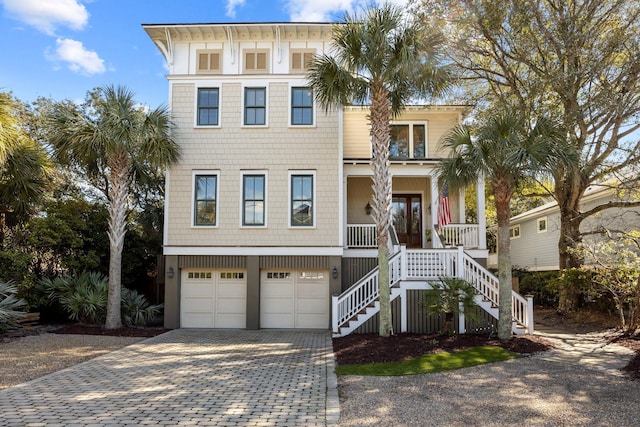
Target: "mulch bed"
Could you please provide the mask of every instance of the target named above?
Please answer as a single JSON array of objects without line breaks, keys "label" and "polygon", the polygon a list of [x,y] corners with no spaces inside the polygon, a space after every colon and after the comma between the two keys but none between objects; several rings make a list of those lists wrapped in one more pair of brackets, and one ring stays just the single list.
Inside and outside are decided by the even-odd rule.
[{"label": "mulch bed", "polygon": [[640,379],[640,335],[636,335],[631,337],[620,337],[613,340],[615,343],[631,349],[635,351],[636,355],[629,363],[626,367],[621,370],[627,373],[632,377]]},{"label": "mulch bed", "polygon": [[123,337],[153,337],[166,332],[171,329],[152,327],[128,327],[124,326],[116,329],[107,329],[102,325],[74,324],[67,324],[58,329],[50,331],[51,333],[60,334],[101,335]]},{"label": "mulch bed", "polygon": [[334,354],[339,365],[385,362],[406,360],[431,353],[460,350],[472,347],[491,345],[499,346],[516,353],[523,354],[529,354],[546,351],[552,348],[551,344],[543,339],[535,336],[519,336],[507,341],[491,338],[487,335],[472,334],[456,335],[451,336],[435,334],[424,335],[420,334],[401,333],[387,337],[381,337],[376,334],[352,334],[347,336],[333,339]]}]

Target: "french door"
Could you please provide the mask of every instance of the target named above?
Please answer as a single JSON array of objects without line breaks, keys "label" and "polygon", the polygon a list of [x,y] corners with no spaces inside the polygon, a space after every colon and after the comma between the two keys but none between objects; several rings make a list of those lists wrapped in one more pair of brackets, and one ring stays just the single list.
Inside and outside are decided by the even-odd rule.
[{"label": "french door", "polygon": [[422,248],[422,210],[421,195],[411,194],[394,194],[392,197],[392,222],[398,236],[400,243],[405,244],[409,248]]}]

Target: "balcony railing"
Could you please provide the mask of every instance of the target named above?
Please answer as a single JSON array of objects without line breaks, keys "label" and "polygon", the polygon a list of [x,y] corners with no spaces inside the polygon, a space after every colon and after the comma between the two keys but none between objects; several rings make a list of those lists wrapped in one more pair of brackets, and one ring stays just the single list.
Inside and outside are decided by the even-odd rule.
[{"label": "balcony railing", "polygon": [[347,224],[347,247],[352,248],[365,249],[377,248],[376,229],[376,224]]},{"label": "balcony railing", "polygon": [[438,233],[442,242],[445,247],[453,247],[462,246],[465,248],[479,248],[479,225],[475,224],[448,224],[439,228]]}]

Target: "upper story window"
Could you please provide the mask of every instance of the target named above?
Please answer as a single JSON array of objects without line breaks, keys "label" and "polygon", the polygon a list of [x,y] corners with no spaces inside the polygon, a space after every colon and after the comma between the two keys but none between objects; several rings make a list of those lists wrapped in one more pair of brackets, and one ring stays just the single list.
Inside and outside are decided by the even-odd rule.
[{"label": "upper story window", "polygon": [[220,74],[222,70],[221,71],[221,66],[222,50],[197,50],[197,74]]},{"label": "upper story window", "polygon": [[315,226],[314,209],[315,211],[314,200],[315,196],[314,181],[314,174],[310,173],[291,173],[290,177],[290,223],[291,227],[311,227]]},{"label": "upper story window", "polygon": [[218,177],[217,173],[194,174],[194,226],[217,226],[217,211]]},{"label": "upper story window", "polygon": [[290,56],[290,73],[304,73],[308,70],[311,63],[315,55],[315,49],[292,49]]},{"label": "upper story window", "polygon": [[268,72],[268,65],[269,49],[253,49],[251,50],[243,50],[244,60],[244,73],[264,73]]},{"label": "upper story window", "polygon": [[219,88],[199,88],[197,98],[197,125],[202,126],[218,126],[219,122]]},{"label": "upper story window", "polygon": [[423,123],[411,123],[407,124],[395,124],[391,125],[390,138],[389,155],[391,159],[422,159],[426,158],[426,125]]},{"label": "upper story window", "polygon": [[521,234],[520,225],[518,225],[510,227],[509,231],[510,237],[511,239],[520,238]]},{"label": "upper story window", "polygon": [[307,87],[292,87],[291,112],[291,125],[313,125],[313,118],[314,114],[313,107],[313,97],[312,90]]},{"label": "upper story window", "polygon": [[265,208],[266,204],[265,189],[266,176],[263,174],[245,174],[243,177],[243,187],[242,226],[262,226],[266,225],[265,216]]},{"label": "upper story window", "polygon": [[244,107],[244,125],[266,125],[266,88],[245,88]]},{"label": "upper story window", "polygon": [[537,231],[538,233],[542,233],[547,232],[548,226],[547,219],[546,215],[545,217],[539,218],[537,220]]}]

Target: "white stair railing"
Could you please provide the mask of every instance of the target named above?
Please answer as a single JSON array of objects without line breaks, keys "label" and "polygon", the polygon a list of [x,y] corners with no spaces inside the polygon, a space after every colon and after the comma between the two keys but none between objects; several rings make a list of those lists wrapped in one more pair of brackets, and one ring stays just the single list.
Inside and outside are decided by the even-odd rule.
[{"label": "white stair railing", "polygon": [[[377,266],[366,275],[339,296],[332,296],[332,328],[334,333],[339,332],[339,328],[367,307],[375,302],[379,297],[379,287],[378,280],[379,274],[379,269]],[[399,251],[390,257],[389,262],[389,270],[390,286],[392,286],[401,280],[402,270],[402,263],[401,259],[404,251]]]},{"label": "white stair railing", "polygon": [[[467,254],[463,252],[462,261],[462,266],[465,280],[471,283],[485,300],[490,301],[492,306],[499,307],[499,280],[485,268]],[[531,296],[526,298],[512,290],[512,320],[523,326],[529,334],[533,334],[534,330],[533,317],[533,300]]]}]

